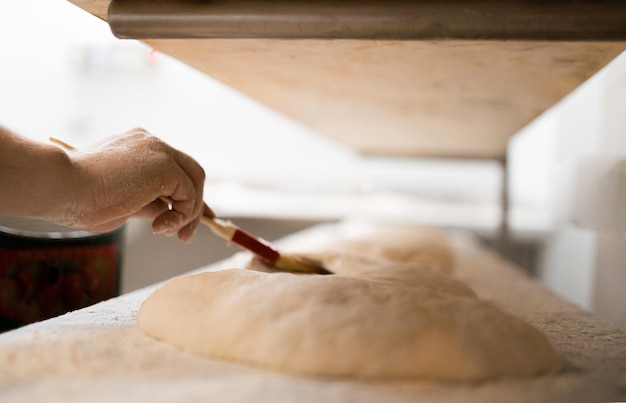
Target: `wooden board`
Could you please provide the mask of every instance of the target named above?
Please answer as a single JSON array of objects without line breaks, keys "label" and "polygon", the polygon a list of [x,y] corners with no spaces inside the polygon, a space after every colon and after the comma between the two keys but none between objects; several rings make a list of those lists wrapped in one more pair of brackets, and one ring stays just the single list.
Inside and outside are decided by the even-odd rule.
[{"label": "wooden board", "polygon": [[[542,330],[564,358],[567,367],[559,374],[529,378],[507,378],[478,383],[441,383],[410,380],[368,381],[346,378],[330,378],[296,377],[236,363],[197,357],[145,336],[135,325],[135,316],[140,305],[158,286],[151,287],[46,321],[0,335],[0,401],[17,402],[53,401],[73,402],[96,401],[170,402],[207,401],[232,402],[432,402],[436,401],[491,402],[585,402],[622,401],[626,396],[626,334],[552,294],[524,274],[522,269],[511,264],[487,249],[466,233],[449,234],[448,239],[457,261],[455,275],[471,287],[478,295],[505,311],[518,316]],[[339,225],[320,226],[283,240],[280,244],[282,250],[315,250],[321,245],[359,232],[363,224],[343,223]],[[240,267],[247,262],[248,255],[240,255],[202,270]]]},{"label": "wooden board", "polygon": [[[262,39],[146,39],[146,43],[186,63],[315,130],[365,153],[395,155],[489,158],[503,158],[510,137],[577,87],[625,49],[626,42],[598,41],[421,40],[417,41],[384,40]],[[109,0],[70,0],[100,18],[106,19]]]}]

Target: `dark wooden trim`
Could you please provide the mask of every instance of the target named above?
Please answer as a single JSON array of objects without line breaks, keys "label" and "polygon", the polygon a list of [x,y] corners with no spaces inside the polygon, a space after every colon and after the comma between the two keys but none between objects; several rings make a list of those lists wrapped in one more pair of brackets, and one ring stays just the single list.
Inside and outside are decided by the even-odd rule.
[{"label": "dark wooden trim", "polygon": [[152,39],[163,38],[260,38],[293,39],[365,39],[388,40],[448,39],[489,40],[596,40],[609,41],[626,39],[626,0],[577,1],[523,0],[496,0],[462,1],[458,0],[422,1],[394,0],[214,0],[112,0],[107,15],[113,34],[122,38]]}]

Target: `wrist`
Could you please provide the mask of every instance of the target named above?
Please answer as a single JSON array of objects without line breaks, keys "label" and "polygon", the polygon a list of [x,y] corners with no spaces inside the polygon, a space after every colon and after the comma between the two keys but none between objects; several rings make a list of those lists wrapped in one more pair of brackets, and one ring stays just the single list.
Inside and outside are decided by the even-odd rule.
[{"label": "wrist", "polygon": [[39,203],[38,209],[43,219],[74,228],[80,223],[82,214],[89,209],[82,205],[88,200],[85,196],[89,191],[89,182],[86,174],[79,164],[68,155],[64,150],[52,145],[43,145],[40,151],[44,156],[40,159],[47,162],[46,167],[40,167],[46,172],[41,181],[43,203]]},{"label": "wrist", "polygon": [[61,149],[51,144],[41,143],[18,135],[7,129],[0,126],[0,214],[37,218],[64,225],[73,226],[80,221],[81,215],[88,209],[90,186],[86,170]]}]

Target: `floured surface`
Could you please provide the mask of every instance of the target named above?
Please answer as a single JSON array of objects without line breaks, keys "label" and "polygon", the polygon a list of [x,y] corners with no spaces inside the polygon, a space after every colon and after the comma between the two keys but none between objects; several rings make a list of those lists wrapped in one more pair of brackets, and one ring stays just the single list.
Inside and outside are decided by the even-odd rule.
[{"label": "floured surface", "polygon": [[[475,384],[449,384],[407,381],[366,382],[293,377],[234,364],[194,357],[143,335],[135,325],[135,314],[141,303],[155,288],[146,289],[57,318],[0,335],[0,401],[146,401],[165,402],[186,401],[257,402],[296,401],[300,402],[343,401],[373,402],[378,401],[418,402],[445,401],[481,402],[490,401],[577,402],[626,400],[626,336],[614,327],[558,298],[519,272],[517,268],[482,247],[466,236],[453,236],[450,240],[457,263],[456,275],[465,282],[482,298],[491,301],[504,311],[514,313],[543,331],[565,359],[565,370],[557,375],[524,379],[504,379]],[[351,224],[314,229],[287,240],[282,245],[300,252],[336,236],[343,236],[355,229]],[[241,255],[235,259],[238,265],[247,260]],[[221,263],[212,269],[233,265]]]}]

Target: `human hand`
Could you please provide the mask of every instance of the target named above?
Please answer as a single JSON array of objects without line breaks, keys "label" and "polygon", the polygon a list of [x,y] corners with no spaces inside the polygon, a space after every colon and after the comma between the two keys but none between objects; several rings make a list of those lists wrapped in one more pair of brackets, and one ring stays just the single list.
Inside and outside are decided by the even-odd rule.
[{"label": "human hand", "polygon": [[[94,232],[103,232],[112,230],[121,226],[132,216],[152,219],[153,232],[171,235],[176,234],[184,242],[189,242],[192,238],[203,214],[214,216],[213,212],[203,203],[204,170],[193,158],[175,149],[153,136],[143,129],[134,129],[122,135],[111,137],[91,147],[70,152],[71,165],[78,175],[74,193],[75,206],[69,210],[65,220],[66,225]],[[171,201],[171,211],[168,205],[158,198],[166,195]]]}]

